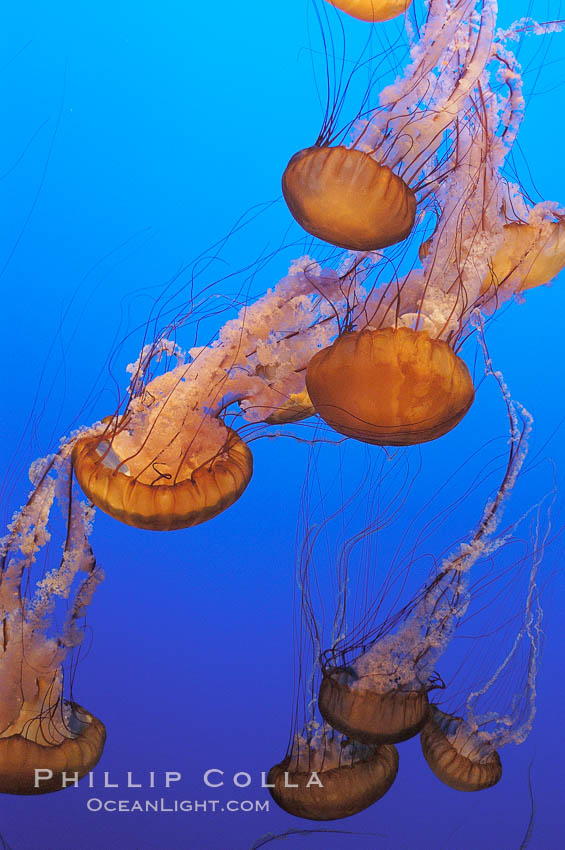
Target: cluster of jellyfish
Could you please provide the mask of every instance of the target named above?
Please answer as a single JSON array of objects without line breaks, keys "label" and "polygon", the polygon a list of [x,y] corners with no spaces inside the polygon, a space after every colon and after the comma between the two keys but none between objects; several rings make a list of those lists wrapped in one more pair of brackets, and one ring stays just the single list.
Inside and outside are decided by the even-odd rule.
[{"label": "cluster of jellyfish", "polygon": [[[557,31],[558,25],[523,19],[506,31],[496,30],[496,0],[431,0],[417,13],[409,0],[325,0],[328,14],[353,16],[371,29],[394,17],[404,21],[411,58],[401,77],[381,91],[374,109],[366,104],[341,128],[338,107],[329,109],[316,142],[293,155],[282,176],[283,195],[291,215],[306,232],[332,248],[326,265],[309,255],[294,261],[285,277],[256,301],[242,300],[239,310],[210,339],[183,352],[176,340],[179,329],[213,315],[208,291],[193,292],[181,312],[161,325],[130,367],[129,389],[114,414],[63,439],[57,452],[32,464],[32,490],[1,541],[0,742],[0,792],[30,795],[60,789],[62,773],[82,777],[96,764],[104,749],[104,724],[66,694],[68,661],[83,639],[83,615],[103,577],[89,542],[96,507],[122,523],[152,531],[182,530],[214,518],[241,497],[253,476],[251,440],[311,421],[337,438],[367,444],[371,452],[397,452],[442,438],[462,421],[476,399],[472,376],[461,354],[463,344],[474,335],[484,356],[485,372],[498,384],[511,426],[504,472],[469,537],[439,562],[406,602],[378,622],[372,604],[350,632],[338,629],[330,646],[319,646],[304,696],[307,712],[291,735],[286,757],[268,773],[272,796],[283,809],[299,817],[326,820],[350,816],[379,800],[393,784],[400,763],[396,745],[419,734],[426,763],[442,782],[459,791],[478,791],[497,784],[502,774],[500,748],[525,739],[533,724],[542,617],[536,580],[546,537],[539,529],[530,557],[523,613],[511,651],[482,686],[467,695],[464,716],[451,715],[434,704],[432,694],[442,684],[437,668],[472,600],[474,567],[484,556],[494,557],[509,533],[500,531],[501,516],[524,462],[531,417],[514,400],[490,361],[485,340],[487,322],[504,303],[552,280],[565,265],[565,216],[554,202],[534,203],[522,187],[502,176],[524,112],[521,71],[509,44],[525,35]],[[480,713],[480,698],[497,683],[519,646],[525,647],[523,707],[512,714]],[[303,628],[314,634],[308,557],[301,564]],[[56,532],[63,535],[62,553],[53,567],[42,566],[42,554]],[[340,621],[347,592],[345,587],[335,614]],[[35,769],[49,772],[38,788]]]}]

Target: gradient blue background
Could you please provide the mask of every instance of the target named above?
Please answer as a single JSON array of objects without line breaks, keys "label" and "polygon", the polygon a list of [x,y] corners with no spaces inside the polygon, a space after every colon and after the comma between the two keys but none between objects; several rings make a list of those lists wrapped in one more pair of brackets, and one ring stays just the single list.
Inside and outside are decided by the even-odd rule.
[{"label": "gradient blue background", "polygon": [[[255,204],[279,198],[280,174],[292,152],[314,141],[322,120],[311,71],[308,27],[315,24],[309,0],[288,0],[283,4],[215,2],[211,8],[167,0],[163,2],[22,3],[0,15],[0,98],[3,130],[0,140],[0,249],[2,406],[0,444],[4,463],[17,462],[2,520],[21,504],[28,490],[24,473],[32,458],[46,453],[76,417],[85,425],[115,407],[115,387],[103,372],[110,351],[128,330],[143,322],[162,284],[229,229],[236,217]],[[292,637],[293,556],[297,509],[308,449],[288,441],[255,443],[256,472],[251,486],[237,505],[209,524],[184,532],[152,534],[121,526],[99,513],[92,543],[108,577],[95,598],[89,618],[91,650],[78,669],[75,696],[106,723],[109,738],[96,775],[108,770],[122,782],[128,769],[145,778],[149,771],[180,770],[184,781],[166,796],[196,800],[269,799],[258,786],[260,772],[282,757],[287,739],[293,684]],[[562,547],[556,545],[548,555],[547,571],[556,573],[546,595],[546,645],[540,677],[537,726],[525,745],[504,751],[505,774],[499,786],[481,795],[463,795],[443,787],[428,771],[415,740],[402,746],[399,778],[385,799],[353,820],[335,825],[378,837],[319,834],[291,837],[281,846],[317,848],[444,848],[448,850],[507,850],[520,847],[530,813],[526,771],[531,760],[536,810],[531,848],[554,850],[564,846],[563,611]],[[90,791],[83,787],[38,799],[0,798],[0,832],[14,850],[134,849],[244,850],[262,834],[309,827],[272,806],[270,813],[116,814],[86,812],[89,796],[135,798],[136,791]],[[565,466],[563,416],[564,289],[558,284],[529,293],[526,304],[512,307],[489,331],[489,346],[513,393],[536,417],[535,447],[554,458],[560,479]],[[540,77],[531,72],[527,89],[538,82],[520,138],[524,157],[542,197],[565,201],[565,178],[562,166],[564,41],[557,36]],[[426,455],[440,479],[474,446],[506,431],[503,412],[486,390],[461,428]],[[290,222],[281,200],[225,253],[235,270],[278,242]],[[202,785],[203,770],[217,767],[226,771],[226,787],[213,793]],[[251,789],[235,790],[227,781],[235,771],[249,771],[255,779]],[[504,1],[500,17],[504,25],[526,12],[526,6]],[[257,284],[262,290],[286,272],[286,255]],[[559,3],[533,9],[540,20],[560,17]],[[537,495],[535,474],[530,492],[521,490],[518,514]],[[132,340],[116,365],[121,369],[137,354]],[[360,24],[347,21],[347,32],[357,39]],[[558,504],[553,521],[558,528],[564,515]]]}]

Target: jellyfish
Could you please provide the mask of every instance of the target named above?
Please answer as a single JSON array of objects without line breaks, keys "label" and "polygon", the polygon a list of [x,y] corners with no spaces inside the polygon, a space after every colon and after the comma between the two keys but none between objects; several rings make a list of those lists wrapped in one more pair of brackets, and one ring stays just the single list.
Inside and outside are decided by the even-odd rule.
[{"label": "jellyfish", "polygon": [[[114,415],[107,418],[104,432],[77,441],[72,454],[76,477],[84,492],[98,508],[126,524],[150,530],[180,530],[211,519],[233,504],[242,495],[252,476],[253,458],[245,438],[227,423],[239,415],[250,423],[285,424],[313,415],[302,374],[314,346],[329,341],[335,322],[332,306],[317,297],[321,269],[306,257],[270,292],[240,310],[239,316],[227,322],[209,345],[193,346],[187,354],[165,335],[145,347],[137,361],[127,368],[132,375],[126,405]],[[164,373],[152,375],[151,371],[162,358],[169,358]],[[326,287],[337,292],[337,277],[330,269]],[[272,314],[277,313],[281,329],[273,327]]]},{"label": "jellyfish", "polygon": [[[80,646],[83,638],[82,622],[93,595],[104,576],[94,557],[88,538],[92,529],[93,509],[74,495],[70,456],[74,439],[63,441],[58,453],[33,463],[29,474],[34,488],[27,504],[16,513],[1,546],[0,606],[2,619],[3,640],[0,649],[0,792],[12,794],[38,794],[60,790],[82,777],[94,767],[102,754],[106,733],[102,722],[73,699],[65,696],[65,659]],[[52,537],[48,525],[54,503],[58,503],[67,525],[59,565],[38,576],[34,584],[31,575],[37,570],[36,563]],[[54,632],[54,620],[65,611],[63,626]]]},{"label": "jellyfish", "polygon": [[[442,710],[438,705],[431,705],[427,721],[420,734],[420,740],[424,756],[433,773],[446,785],[456,790],[470,792],[484,790],[496,784],[502,777],[502,763],[499,750],[510,743],[522,744],[531,731],[536,713],[536,689],[541,647],[543,614],[538,587],[538,576],[549,534],[550,524],[541,522],[542,503],[537,514],[528,585],[520,627],[506,655],[489,678],[467,694],[463,716],[454,715]],[[512,663],[524,646],[526,659],[517,685],[509,686],[507,681]],[[498,694],[498,705],[484,709],[484,701],[492,691]],[[512,694],[504,707],[501,702],[501,693]],[[499,686],[504,682],[504,692]]]},{"label": "jellyfish", "polygon": [[[563,236],[563,221],[559,212],[555,211],[556,220],[551,219],[550,205],[540,205],[528,214],[529,223],[517,221],[504,224],[501,239],[497,242],[498,246],[488,260],[488,271],[480,290],[480,295],[487,294],[502,302],[511,294],[519,293],[551,282],[565,267],[565,250]],[[432,241],[431,236],[419,246],[419,258],[423,262],[429,254]]]},{"label": "jellyfish", "polygon": [[413,0],[326,0],[332,5],[351,16],[360,20],[371,22],[384,22],[396,17],[405,13],[411,4]]},{"label": "jellyfish", "polygon": [[491,787],[499,781],[502,775],[502,765],[498,751],[482,752],[471,744],[472,737],[465,727],[463,719],[443,712],[435,706],[431,706],[429,719],[421,733],[422,750],[428,764],[436,776],[449,787],[462,791],[478,791]]},{"label": "jellyfish", "polygon": [[318,698],[320,712],[327,722],[352,738],[367,743],[399,743],[415,736],[427,724],[429,711],[428,690],[423,687],[416,690],[389,690],[382,692],[364,686],[363,677],[359,677],[354,668],[341,667],[325,670]]},{"label": "jellyfish", "polygon": [[469,29],[470,5],[460,0],[451,6],[437,0],[431,4],[420,37],[411,44],[411,61],[402,78],[381,92],[379,108],[366,109],[370,91],[365,95],[362,110],[341,130],[337,126],[343,102],[343,92],[339,88],[333,106],[328,107],[319,135],[314,145],[298,152],[290,160],[282,176],[283,194],[292,215],[307,232],[332,244],[354,251],[373,252],[404,241],[413,230],[418,205],[422,211],[428,197],[453,169],[451,158],[465,155],[457,142],[459,135],[458,123],[467,121],[465,100],[476,88],[488,62],[495,19],[494,7],[486,1],[481,7],[481,26]]},{"label": "jellyfish", "polygon": [[342,335],[329,347],[317,353],[308,364],[306,380],[308,391],[318,414],[338,432],[362,441],[379,445],[399,446],[416,444],[439,438],[457,425],[472,405],[475,394],[472,378],[464,361],[456,355],[445,341],[431,338],[426,330],[416,331],[406,327],[390,328],[376,330],[369,328]]},{"label": "jellyfish", "polygon": [[378,801],[392,786],[398,770],[399,758],[397,749],[392,745],[366,746],[337,734],[327,726],[311,722],[305,737],[297,734],[294,738],[290,755],[270,770],[267,779],[271,795],[277,804],[286,811],[298,817],[314,820],[334,820],[354,815]]},{"label": "jellyfish", "polygon": [[481,293],[487,292],[493,287],[496,291],[501,287],[509,288],[514,292],[520,292],[546,284],[555,278],[565,267],[565,220],[561,219],[554,221],[542,218],[538,224],[511,223],[504,226],[501,246],[492,258],[487,279],[483,282]]},{"label": "jellyfish", "polygon": [[300,392],[290,394],[287,400],[283,402],[280,406],[265,418],[266,423],[273,425],[279,425],[288,424],[304,420],[313,416],[316,412],[306,388]]},{"label": "jellyfish", "polygon": [[[204,449],[202,456],[192,452],[188,461],[188,445],[194,445],[197,426],[184,445],[175,447],[174,459],[170,460],[165,449],[169,447],[168,435],[159,432],[157,444],[146,437],[147,431],[135,427],[123,438],[124,431],[118,426],[109,440],[98,437],[82,439],[73,449],[73,463],[77,479],[83,491],[95,505],[116,519],[139,528],[162,531],[186,528],[211,519],[234,503],[244,491],[251,478],[253,462],[250,450],[233,429],[225,428],[224,442],[213,448]],[[139,435],[141,430],[141,441],[132,446],[131,435]]]},{"label": "jellyfish", "polygon": [[300,151],[291,158],[283,174],[282,183],[283,194],[290,211],[299,224],[309,233],[338,247],[359,251],[374,251],[400,242],[407,238],[413,228],[416,212],[416,197],[407,184],[387,166],[376,162],[368,153],[343,146],[331,147],[317,145]]}]

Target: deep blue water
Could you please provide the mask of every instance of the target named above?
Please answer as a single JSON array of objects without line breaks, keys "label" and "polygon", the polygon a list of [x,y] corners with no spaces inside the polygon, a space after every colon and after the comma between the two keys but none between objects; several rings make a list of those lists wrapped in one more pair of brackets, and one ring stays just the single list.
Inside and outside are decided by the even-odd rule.
[{"label": "deep blue water", "polygon": [[[16,462],[3,521],[23,502],[28,489],[24,474],[32,458],[46,454],[73,423],[89,424],[115,407],[117,390],[106,370],[108,355],[129,330],[141,326],[165,283],[226,234],[238,218],[258,204],[276,201],[231,241],[208,277],[238,270],[279,245],[291,221],[280,195],[280,175],[290,155],[316,138],[322,116],[311,67],[323,68],[312,5],[306,0],[275,4],[218,2],[193,8],[177,0],[47,4],[24,1],[3,11],[0,32],[0,85],[3,125],[0,147],[0,264],[3,397],[0,436],[4,463]],[[123,526],[98,513],[93,539],[96,555],[108,574],[89,613],[88,654],[79,666],[74,688],[79,701],[106,723],[109,738],[95,777],[98,785],[35,798],[0,799],[0,832],[13,850],[174,850],[243,850],[264,834],[310,827],[270,805],[270,811],[136,814],[87,811],[87,800],[164,798],[196,801],[269,800],[259,775],[285,754],[293,696],[294,661],[292,639],[295,529],[309,447],[285,440],[255,442],[255,476],[243,499],[216,520],[190,530],[158,535]],[[521,847],[530,816],[529,765],[535,806],[530,849],[555,850],[565,845],[562,814],[565,754],[561,720],[563,700],[563,548],[557,540],[545,559],[545,645],[534,731],[524,745],[504,750],[504,776],[497,788],[472,796],[444,788],[428,771],[415,740],[402,745],[399,778],[382,802],[336,827],[365,835],[319,833],[289,837],[281,847],[504,850]],[[538,460],[512,506],[512,516],[522,515],[553,483],[546,458],[553,457],[558,483],[564,478],[563,290],[560,281],[529,294],[525,304],[512,306],[489,328],[488,345],[513,394],[536,418],[531,457]],[[527,91],[534,86],[516,164],[544,198],[565,200],[565,180],[561,163],[564,36],[555,36],[549,59],[531,49]],[[421,489],[437,486],[474,452],[477,470],[490,450],[480,448],[494,436],[504,446],[507,428],[502,407],[487,386],[458,430],[421,453],[426,470]],[[259,293],[284,275],[289,257],[301,255],[305,243],[296,229],[297,247],[276,256],[255,282]],[[472,498],[442,530],[442,549],[477,520]],[[139,336],[127,340],[113,368],[123,390]],[[225,786],[212,792],[201,779],[210,767],[225,771]],[[500,21],[506,24],[528,10],[503,0]],[[558,2],[532,10],[541,21],[561,17]],[[486,670],[495,645],[482,641],[476,663]],[[252,776],[250,788],[235,789],[230,778],[240,770]],[[165,770],[183,774],[174,788],[163,789]],[[557,531],[565,517],[559,496],[552,520]],[[490,607],[493,622],[504,617],[503,602]],[[360,37],[357,23],[346,28],[351,45]],[[101,788],[104,770],[121,788]],[[126,789],[127,770],[143,789]],[[147,788],[153,770],[157,788]]]}]

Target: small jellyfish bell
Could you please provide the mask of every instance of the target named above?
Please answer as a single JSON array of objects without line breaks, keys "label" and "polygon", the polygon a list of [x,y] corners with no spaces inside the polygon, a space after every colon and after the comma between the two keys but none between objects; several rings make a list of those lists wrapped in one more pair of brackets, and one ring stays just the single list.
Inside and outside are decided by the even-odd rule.
[{"label": "small jellyfish bell", "polygon": [[387,21],[405,13],[411,4],[413,0],[327,0],[331,5],[353,17],[363,21],[373,22],[382,22]]},{"label": "small jellyfish bell", "polygon": [[[44,693],[40,701],[26,706],[30,720],[23,724],[19,722],[22,732],[15,734],[4,733],[0,739],[0,793],[20,795],[30,795],[54,792],[68,787],[68,776],[80,779],[92,770],[99,760],[104,746],[106,735],[105,727],[99,720],[76,703],[64,701],[62,705],[65,732],[65,736],[44,735],[41,729],[42,715],[45,711]],[[51,722],[43,721],[43,725],[52,726]]]},{"label": "small jellyfish bell", "polygon": [[331,244],[351,250],[369,252],[393,245],[406,239],[414,225],[416,210],[416,197],[407,184],[387,166],[381,164],[368,153],[341,145],[336,147],[317,145],[300,151],[291,158],[283,174],[282,183],[283,194],[290,211],[295,219],[308,233]]},{"label": "small jellyfish bell", "polygon": [[[223,426],[210,416],[210,421],[203,417],[195,423],[193,433],[186,429],[184,443],[179,437],[169,456],[170,432],[160,430],[159,416],[150,416],[150,424],[133,423],[101,437],[85,438],[77,443],[73,452],[74,470],[81,488],[94,504],[114,518],[134,527],[162,531],[187,528],[211,519],[233,504],[243,492],[251,479],[253,464],[251,452],[234,430]],[[199,452],[190,451],[200,435],[215,438],[209,442],[200,439]]]},{"label": "small jellyfish bell", "polygon": [[466,414],[474,401],[474,386],[467,366],[445,341],[432,338],[426,330],[418,331],[405,327],[377,329],[370,328],[343,334],[330,346],[314,355],[308,366],[306,381],[309,394],[316,410],[325,421],[340,433],[364,442],[380,445],[404,446],[421,443],[439,438],[456,426]]},{"label": "small jellyfish bell", "polygon": [[398,743],[415,736],[427,722],[429,704],[427,689],[411,690],[393,689],[388,682],[386,691],[379,691],[379,682],[375,676],[357,676],[354,663],[350,668],[331,668],[325,671],[319,693],[319,709],[326,722],[343,733],[365,743]]},{"label": "small jellyfish bell", "polygon": [[[252,477],[253,463],[251,451],[236,429],[226,423],[240,414],[249,425],[286,424],[311,416],[314,412],[305,388],[304,373],[312,350],[329,342],[336,326],[335,303],[343,311],[336,272],[326,273],[307,257],[295,262],[286,277],[264,295],[241,308],[236,318],[228,320],[208,345],[192,346],[187,355],[161,332],[154,343],[144,347],[136,362],[127,367],[132,376],[126,409],[107,420],[103,432],[79,440],[73,450],[74,471],[81,487],[95,505],[116,519],[139,528],[163,531],[190,527],[213,518],[239,499]],[[330,302],[319,299],[320,284],[335,298]],[[166,357],[165,369],[155,376],[151,370]],[[182,313],[173,330],[187,319]]]},{"label": "small jellyfish bell", "polygon": [[[458,1],[445,11],[432,4],[417,40],[409,33],[412,60],[403,76],[379,93],[379,106],[368,108],[371,92],[378,83],[376,77],[371,79],[358,114],[339,130],[337,124],[352,79],[335,81],[336,92],[331,91],[332,73],[328,66],[328,107],[315,145],[301,150],[290,159],[282,178],[283,194],[292,215],[307,232],[334,245],[362,252],[378,251],[406,240],[414,228],[417,207],[425,214],[427,200],[453,170],[452,154],[459,155],[458,130],[466,96],[474,90],[490,58],[495,17],[490,3],[484,5],[480,27],[468,27],[472,6]],[[376,13],[403,12],[408,4],[352,3],[339,1],[333,4],[353,14],[362,8],[373,17]],[[367,64],[357,60],[352,75]]]},{"label": "small jellyfish bell", "polygon": [[276,803],[287,812],[301,818],[322,821],[344,818],[359,813],[383,797],[393,783],[398,770],[399,757],[396,749],[393,745],[369,746],[347,739],[327,726],[310,723],[304,734],[295,734],[290,754],[281,762],[270,769],[267,781],[272,786],[269,790]]},{"label": "small jellyfish bell", "polygon": [[[527,591],[524,600],[518,633],[511,635],[508,651],[489,678],[468,693],[461,717],[446,712],[431,704],[427,722],[419,735],[425,759],[436,776],[446,785],[456,790],[468,792],[483,790],[496,784],[502,776],[502,763],[498,750],[510,743],[518,745],[524,742],[531,731],[536,712],[537,677],[541,645],[543,612],[540,602],[537,579],[549,536],[551,507],[547,510],[547,523],[541,520],[545,499],[537,505],[533,547],[525,560],[530,563]],[[511,592],[515,598],[517,581],[514,575]],[[499,705],[493,706],[491,693],[496,695]],[[506,707],[500,704],[501,699],[505,699]]]},{"label": "small jellyfish bell", "polygon": [[[64,775],[81,778],[93,768],[101,756],[105,740],[105,729],[101,721],[74,701],[64,697],[64,661],[71,650],[81,644],[83,636],[82,618],[97,586],[103,579],[103,573],[97,565],[88,542],[93,516],[92,508],[78,500],[73,493],[70,455],[74,439],[64,441],[57,455],[34,463],[30,471],[34,488],[26,504],[15,514],[8,533],[0,543],[0,611],[3,639],[0,649],[0,792],[12,794],[38,794],[65,789]],[[67,524],[62,556],[58,565],[42,572],[34,584],[31,573],[51,535],[48,523],[55,498],[59,504]],[[66,610],[61,626],[54,629],[62,604]]]},{"label": "small jellyfish bell", "polygon": [[485,293],[492,289],[497,290],[501,287],[514,292],[519,292],[546,284],[555,278],[565,267],[565,220],[553,221],[546,220],[538,225],[515,222],[504,225],[501,245],[489,265],[489,274],[482,286],[481,293]]},{"label": "small jellyfish bell", "polygon": [[428,764],[434,773],[443,783],[456,790],[469,792],[483,790],[496,784],[502,776],[502,765],[499,754],[487,746],[484,754],[478,746],[476,738],[466,726],[462,718],[452,716],[442,711],[436,706],[431,706],[429,720],[423,729],[420,736],[422,750]]},{"label": "small jellyfish bell", "polygon": [[314,415],[316,411],[311,402],[310,398],[306,389],[296,393],[291,393],[285,401],[265,419],[268,424],[277,425],[289,424],[301,421]]},{"label": "small jellyfish bell", "polygon": [[[427,722],[420,734],[422,751],[429,766],[438,779],[455,790],[469,792],[484,790],[496,784],[502,776],[502,762],[498,751],[508,743],[521,744],[531,731],[536,711],[535,698],[540,645],[542,612],[537,593],[536,579],[545,542],[539,548],[539,538],[534,553],[523,623],[507,655],[486,683],[470,693],[466,700],[463,717],[453,715],[442,710],[436,705],[431,705]],[[520,673],[518,686],[510,689],[505,681],[504,691],[500,686],[503,677],[512,674],[511,664],[523,644],[527,644],[527,668],[525,678]],[[479,711],[480,702],[487,700],[491,689],[499,695],[511,692],[516,687],[516,693],[511,694],[509,711],[495,711],[490,703],[487,711]]]},{"label": "small jellyfish bell", "polygon": [[[495,249],[487,265],[487,271],[480,288],[480,296],[492,297],[498,303],[505,300],[511,295],[544,285],[556,278],[565,266],[565,220],[553,221],[546,215],[536,223],[537,217],[535,207],[530,216],[530,223],[520,222],[512,222],[504,224]],[[418,251],[420,260],[424,262],[430,253],[433,236],[421,243]],[[451,264],[456,264],[455,251],[451,256]]]},{"label": "small jellyfish bell", "polygon": [[[130,386],[130,398],[127,410],[122,416],[106,417],[104,432],[78,440],[72,454],[75,475],[83,491],[96,506],[114,518],[138,528],[161,531],[187,528],[211,519],[233,504],[243,493],[252,476],[253,462],[251,451],[234,430],[224,424],[218,414],[221,410],[188,405],[186,374],[188,369],[181,351],[164,339],[142,352],[138,361],[127,368],[135,377]],[[176,356],[178,366],[144,383],[144,377],[152,361],[161,357],[165,353]]]}]

